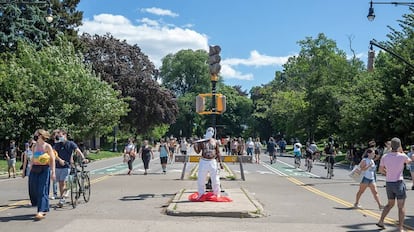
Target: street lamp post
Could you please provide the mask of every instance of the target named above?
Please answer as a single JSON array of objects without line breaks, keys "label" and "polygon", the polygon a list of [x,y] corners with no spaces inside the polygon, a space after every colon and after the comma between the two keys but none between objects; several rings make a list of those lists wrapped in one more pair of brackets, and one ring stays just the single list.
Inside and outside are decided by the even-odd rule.
[{"label": "street lamp post", "polygon": [[370,3],[370,5],[367,17],[369,21],[373,21],[375,19],[375,15],[373,5],[376,4],[387,4],[396,5],[394,6],[402,5],[412,7],[414,7],[414,2],[374,2],[371,0]]}]

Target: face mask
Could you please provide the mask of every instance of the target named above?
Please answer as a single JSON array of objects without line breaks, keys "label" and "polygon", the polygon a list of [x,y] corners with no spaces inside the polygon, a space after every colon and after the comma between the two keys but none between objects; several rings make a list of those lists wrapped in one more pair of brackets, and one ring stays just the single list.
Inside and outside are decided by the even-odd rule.
[{"label": "face mask", "polygon": [[39,137],[38,135],[34,135],[33,138],[34,141],[37,141]]},{"label": "face mask", "polygon": [[59,142],[64,142],[65,140],[63,136],[59,137]]}]

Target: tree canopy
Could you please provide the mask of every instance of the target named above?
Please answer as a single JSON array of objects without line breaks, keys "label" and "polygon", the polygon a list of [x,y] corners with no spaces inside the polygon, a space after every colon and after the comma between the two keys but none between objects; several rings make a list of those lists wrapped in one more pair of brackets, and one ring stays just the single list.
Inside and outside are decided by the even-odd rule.
[{"label": "tree canopy", "polygon": [[178,112],[177,104],[172,92],[165,88],[161,87],[157,81],[158,71],[153,64],[137,45],[130,45],[125,41],[121,41],[108,34],[103,36],[95,35],[83,34],[80,39],[82,43],[84,58],[85,62],[91,65],[92,69],[104,80],[110,84],[116,89],[120,90],[123,96],[128,98],[128,101],[130,110],[127,116],[122,118],[122,124],[125,128],[137,133],[144,133],[158,125],[174,123]]},{"label": "tree canopy", "polygon": [[65,128],[69,130],[73,136],[80,138],[84,136],[105,133],[111,130],[121,116],[126,114],[127,104],[119,97],[120,93],[109,86],[106,82],[102,81],[93,74],[92,70],[84,65],[82,58],[75,54],[73,46],[62,40],[59,46],[49,46],[37,52],[33,46],[23,42],[19,43],[16,53],[2,53],[0,63],[0,115],[2,119],[0,123],[0,138],[23,138],[28,139],[35,129],[42,128],[48,129]]}]

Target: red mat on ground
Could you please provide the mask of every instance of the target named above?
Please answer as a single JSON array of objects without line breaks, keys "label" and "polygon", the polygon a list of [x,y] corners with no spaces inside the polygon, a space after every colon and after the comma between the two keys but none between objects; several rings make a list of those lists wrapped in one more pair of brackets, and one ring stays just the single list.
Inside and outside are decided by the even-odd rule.
[{"label": "red mat on ground", "polygon": [[232,202],[232,199],[228,198],[230,197],[223,196],[217,197],[213,192],[209,192],[205,193],[199,198],[198,197],[198,192],[191,194],[188,198],[190,201],[195,202],[202,202],[206,201],[219,202]]}]

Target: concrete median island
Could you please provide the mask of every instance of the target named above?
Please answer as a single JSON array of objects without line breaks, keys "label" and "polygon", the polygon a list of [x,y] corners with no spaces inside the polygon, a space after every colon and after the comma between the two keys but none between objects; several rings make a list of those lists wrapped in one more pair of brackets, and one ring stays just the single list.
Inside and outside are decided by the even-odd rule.
[{"label": "concrete median island", "polygon": [[189,196],[198,190],[190,190],[182,189],[178,192],[176,194],[166,211],[167,215],[176,216],[199,216],[222,217],[245,218],[256,218],[264,216],[263,208],[259,202],[244,188],[236,188],[232,189],[226,189],[222,191],[222,195],[231,198],[233,202],[213,202],[209,201],[201,202],[193,202],[189,200]]}]

